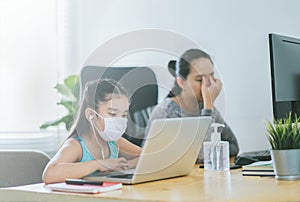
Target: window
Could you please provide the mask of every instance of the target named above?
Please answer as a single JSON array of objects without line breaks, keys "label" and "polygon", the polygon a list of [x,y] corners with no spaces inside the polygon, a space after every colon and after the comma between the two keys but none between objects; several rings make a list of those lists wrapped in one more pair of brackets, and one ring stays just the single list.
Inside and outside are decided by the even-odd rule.
[{"label": "window", "polygon": [[57,34],[56,15],[57,12],[56,1],[50,0],[1,0],[0,3],[0,96],[0,133],[20,133],[37,132],[41,123],[54,119],[58,116],[57,101],[57,94],[54,87],[58,80],[59,73],[58,62]]}]

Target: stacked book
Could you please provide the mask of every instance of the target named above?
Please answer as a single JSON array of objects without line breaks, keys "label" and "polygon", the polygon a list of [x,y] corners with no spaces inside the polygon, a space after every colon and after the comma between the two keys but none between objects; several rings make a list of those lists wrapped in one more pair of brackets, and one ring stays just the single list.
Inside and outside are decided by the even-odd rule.
[{"label": "stacked book", "polygon": [[273,167],[272,162],[273,161],[259,161],[251,164],[242,166],[242,175],[245,176],[275,176]]},{"label": "stacked book", "polygon": [[[82,193],[99,193],[111,191],[118,190],[122,188],[122,183],[116,182],[104,182],[98,185],[95,184],[97,183],[91,183],[85,184],[87,183],[79,184],[80,183],[69,184],[65,182],[60,183],[46,184],[44,186],[49,189],[53,191],[67,192]],[[91,182],[93,181],[88,181]]]}]

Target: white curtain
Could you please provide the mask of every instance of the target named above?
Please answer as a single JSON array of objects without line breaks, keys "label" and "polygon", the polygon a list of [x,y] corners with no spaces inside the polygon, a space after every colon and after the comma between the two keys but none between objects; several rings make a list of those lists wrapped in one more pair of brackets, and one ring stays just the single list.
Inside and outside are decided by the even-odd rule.
[{"label": "white curtain", "polygon": [[0,3],[0,104],[0,134],[7,133],[17,133],[40,132],[39,126],[44,122],[54,119],[58,116],[58,109],[56,104],[58,97],[54,87],[59,79],[60,69],[58,62],[57,15],[57,2],[52,0],[1,0]]}]

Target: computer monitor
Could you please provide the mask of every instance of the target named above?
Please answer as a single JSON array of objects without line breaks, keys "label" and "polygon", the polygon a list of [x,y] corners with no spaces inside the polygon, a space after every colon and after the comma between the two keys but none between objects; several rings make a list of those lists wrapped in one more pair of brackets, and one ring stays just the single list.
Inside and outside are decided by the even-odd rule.
[{"label": "computer monitor", "polygon": [[269,36],[269,48],[271,69],[272,91],[273,112],[274,118],[285,118],[291,111],[292,113],[293,117],[296,113],[299,117],[300,113],[300,39],[295,38],[276,34],[270,33]]}]

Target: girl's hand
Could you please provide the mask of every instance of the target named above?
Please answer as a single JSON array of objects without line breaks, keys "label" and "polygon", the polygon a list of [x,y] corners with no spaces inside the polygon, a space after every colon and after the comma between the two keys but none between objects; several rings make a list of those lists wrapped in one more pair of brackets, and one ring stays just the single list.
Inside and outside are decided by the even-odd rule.
[{"label": "girl's hand", "polygon": [[139,157],[135,157],[137,158],[134,158],[128,161],[128,168],[130,169],[135,168],[139,159]]},{"label": "girl's hand", "polygon": [[220,80],[211,76],[207,78],[205,77],[202,78],[202,83],[203,81],[201,88],[204,105],[204,108],[207,109],[213,109],[213,107],[214,103],[222,88],[222,84]]},{"label": "girl's hand", "polygon": [[106,172],[110,171],[121,170],[128,169],[129,165],[127,160],[124,158],[119,158],[115,159],[111,159],[97,160],[99,164],[99,169],[97,169],[101,172]]}]

